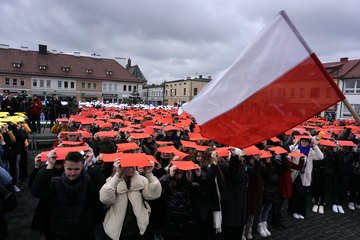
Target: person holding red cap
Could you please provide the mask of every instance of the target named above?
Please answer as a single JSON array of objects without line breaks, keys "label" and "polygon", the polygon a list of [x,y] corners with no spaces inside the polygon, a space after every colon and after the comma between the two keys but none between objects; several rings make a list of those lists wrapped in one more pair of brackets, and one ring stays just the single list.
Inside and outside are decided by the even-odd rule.
[{"label": "person holding red cap", "polygon": [[[291,152],[297,152],[302,153],[305,157],[304,166],[302,171],[292,170],[292,179],[294,183],[302,185],[305,189],[301,193],[292,195],[289,200],[289,210],[293,215],[294,219],[303,219],[306,215],[306,209],[307,189],[310,185],[312,180],[313,160],[321,160],[324,158],[323,154],[317,144],[319,143],[316,141],[311,141],[311,136],[302,136],[299,141],[295,140],[293,145],[289,147]],[[294,157],[297,164],[299,163],[300,157]],[[299,189],[294,187],[294,192],[296,193],[295,189]],[[299,178],[298,180],[295,178]]]},{"label": "person holding red cap", "polygon": [[153,167],[146,167],[144,171],[145,175],[141,176],[135,167],[121,167],[121,159],[116,159],[114,163],[115,174],[107,179],[100,191],[100,201],[104,204],[109,207],[103,223],[105,232],[111,239],[118,240],[132,239],[133,240],[141,239],[141,236],[144,234],[149,223],[149,217],[151,209],[146,200],[153,200],[160,197],[162,188],[159,181],[152,173]]}]

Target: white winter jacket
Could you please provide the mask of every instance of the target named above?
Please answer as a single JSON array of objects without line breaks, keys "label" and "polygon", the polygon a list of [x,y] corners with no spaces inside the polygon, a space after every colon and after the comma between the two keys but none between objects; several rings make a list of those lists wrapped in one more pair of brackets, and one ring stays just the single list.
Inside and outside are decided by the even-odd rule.
[{"label": "white winter jacket", "polygon": [[[305,168],[303,173],[300,173],[301,181],[302,179],[303,186],[310,186],[311,184],[312,179],[313,161],[316,160],[322,160],[324,157],[322,152],[317,145],[312,148],[311,147],[308,155],[305,159],[304,164]],[[294,182],[299,172],[298,170],[292,170],[291,173],[292,181]],[[300,152],[299,148],[298,150],[298,145],[292,145],[289,147],[291,152]],[[298,164],[300,159],[301,158],[297,157],[292,160],[297,164]]]},{"label": "white winter jacket", "polygon": [[103,225],[106,233],[111,239],[119,239],[121,232],[127,208],[128,200],[131,202],[134,214],[136,217],[141,236],[143,235],[149,223],[149,217],[151,210],[149,204],[144,200],[152,200],[160,197],[162,190],[159,180],[150,173],[146,175],[146,177],[141,176],[137,171],[136,173],[130,180],[130,189],[128,189],[125,181],[116,176],[109,177],[103,186],[100,191],[100,201],[110,207],[105,217]]}]

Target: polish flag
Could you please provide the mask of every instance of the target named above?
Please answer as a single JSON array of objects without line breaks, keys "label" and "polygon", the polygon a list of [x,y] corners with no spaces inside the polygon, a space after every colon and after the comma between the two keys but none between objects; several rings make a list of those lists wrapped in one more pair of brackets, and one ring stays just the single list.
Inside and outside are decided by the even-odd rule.
[{"label": "polish flag", "polygon": [[201,129],[201,135],[224,144],[243,148],[273,137],[293,127],[337,103],[345,98],[331,77],[327,72],[315,54],[311,50],[283,10],[277,15],[273,21],[260,32],[253,43],[248,46],[232,65],[221,73],[215,79],[208,83],[192,101],[182,107],[184,111],[194,116]]}]

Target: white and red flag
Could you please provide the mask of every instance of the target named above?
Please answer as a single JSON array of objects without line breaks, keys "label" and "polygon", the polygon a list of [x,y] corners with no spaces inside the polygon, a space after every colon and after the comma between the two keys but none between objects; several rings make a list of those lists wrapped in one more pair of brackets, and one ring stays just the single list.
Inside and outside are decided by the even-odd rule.
[{"label": "white and red flag", "polygon": [[182,107],[183,111],[193,115],[200,126],[202,135],[206,137],[228,145],[239,147],[247,147],[275,136],[293,127],[344,99],[344,96],[317,57],[311,50],[289,19],[283,10],[277,15],[273,21],[262,30],[256,38],[235,61],[232,65],[207,84],[193,100]]}]

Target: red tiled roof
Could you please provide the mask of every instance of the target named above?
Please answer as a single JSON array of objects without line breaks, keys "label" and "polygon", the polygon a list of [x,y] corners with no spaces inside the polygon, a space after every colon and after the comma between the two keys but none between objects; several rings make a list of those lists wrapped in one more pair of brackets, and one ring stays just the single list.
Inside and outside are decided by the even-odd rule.
[{"label": "red tiled roof", "polygon": [[323,63],[323,64],[326,69],[335,68],[337,69],[335,71],[330,73],[330,75],[334,78],[339,78],[343,77],[358,64],[360,63],[360,59],[355,59],[357,60],[351,60],[336,62]]},{"label": "red tiled roof", "polygon": [[[78,56],[63,54],[48,53],[45,55],[38,54],[38,51],[24,51],[16,49],[0,49],[0,73],[5,73],[20,74],[42,76],[62,77],[86,79],[117,80],[131,82],[143,82],[132,75],[123,67],[114,60],[113,59],[97,58],[82,56]],[[20,63],[23,65],[19,68],[14,68],[12,63]],[[38,65],[47,65],[47,70],[40,70]],[[70,71],[65,73],[62,69],[64,67],[70,67]],[[109,70],[113,71],[110,76],[105,73]],[[93,73],[87,73],[85,69],[91,69]]]}]

